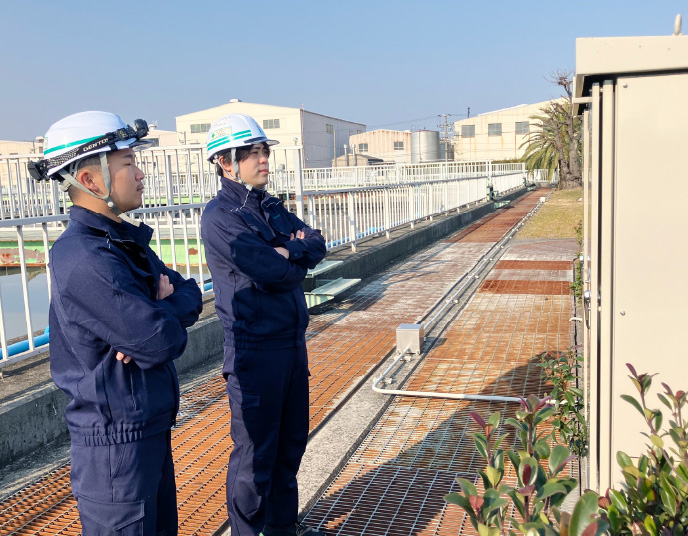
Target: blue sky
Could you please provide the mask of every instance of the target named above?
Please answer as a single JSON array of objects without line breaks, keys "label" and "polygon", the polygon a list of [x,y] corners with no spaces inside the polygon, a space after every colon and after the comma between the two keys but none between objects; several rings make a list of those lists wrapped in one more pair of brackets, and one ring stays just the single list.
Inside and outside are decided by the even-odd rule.
[{"label": "blue sky", "polygon": [[519,104],[537,102],[558,96],[558,91],[544,79],[553,70],[575,68],[575,37],[672,34],[675,14],[682,13],[688,20],[688,4],[684,1],[476,1],[313,1],[249,2],[205,0],[190,1],[122,0],[115,2],[0,0],[3,15],[0,24],[0,139],[30,139],[43,134],[51,123],[74,112],[95,109],[119,113],[128,123],[139,117],[158,122],[160,128],[174,130],[174,117],[225,103],[232,99],[297,107],[366,124],[368,128],[436,128],[438,114],[453,114],[452,119],[462,119],[470,106],[472,115]]}]

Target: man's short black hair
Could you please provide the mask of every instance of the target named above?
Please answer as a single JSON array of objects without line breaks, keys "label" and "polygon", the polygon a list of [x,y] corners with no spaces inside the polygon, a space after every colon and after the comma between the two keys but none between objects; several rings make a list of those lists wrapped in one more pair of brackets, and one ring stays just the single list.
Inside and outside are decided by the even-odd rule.
[{"label": "man's short black hair", "polygon": [[[88,167],[100,167],[100,153],[96,153],[98,154],[90,155],[74,163],[72,167],[73,171],[72,175],[75,177],[78,172],[82,169]],[[81,193],[78,188],[71,185],[67,190],[67,192],[73,203],[75,199]]]}]

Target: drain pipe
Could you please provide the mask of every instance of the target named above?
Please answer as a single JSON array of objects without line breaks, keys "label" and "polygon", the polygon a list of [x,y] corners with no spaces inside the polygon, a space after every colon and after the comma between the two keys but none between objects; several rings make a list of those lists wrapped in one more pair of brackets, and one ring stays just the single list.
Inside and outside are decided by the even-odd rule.
[{"label": "drain pipe", "polygon": [[407,349],[400,353],[397,357],[374,383],[372,387],[373,391],[383,394],[401,396],[431,398],[462,400],[491,401],[510,402],[520,402],[522,398],[493,395],[486,395],[459,393],[447,393],[427,391],[417,391],[390,389],[377,386],[381,382],[388,386],[393,381],[387,376],[394,367],[402,360],[409,362],[411,359]]},{"label": "drain pipe", "polygon": [[[11,357],[29,350],[29,340],[28,339],[8,345],[6,349],[0,350],[0,369],[4,363],[2,362],[10,357]],[[49,327],[46,327],[43,334],[34,337],[33,339],[35,348],[37,348],[49,344]]]},{"label": "drain pipe", "polygon": [[[379,387],[378,384],[390,385],[393,380],[387,376],[397,364],[402,360],[407,362],[411,361],[412,357],[407,349],[397,355],[395,360],[387,367],[378,379],[373,382],[373,391],[387,395],[406,396],[410,396],[422,398],[440,398],[452,400],[480,400],[488,402],[520,402],[521,398],[512,396],[486,395],[475,395],[463,393],[439,393],[436,391],[409,391],[401,389],[389,389],[385,387]],[[420,326],[420,324],[401,324],[408,326]]]},{"label": "drain pipe", "polygon": [[478,274],[488,262],[493,260],[492,254],[493,250],[503,249],[505,244],[543,204],[542,200],[518,222],[506,236],[488,251],[468,275],[463,283],[442,306],[425,325],[417,324],[401,324],[397,329],[397,348],[404,348],[391,363],[374,382],[372,386],[373,391],[383,394],[399,396],[461,400],[509,402],[520,403],[523,398],[497,395],[487,395],[460,393],[445,393],[433,391],[414,391],[398,389],[391,389],[379,386],[379,384],[390,385],[393,381],[388,375],[400,361],[410,362],[413,355],[420,357],[424,336],[424,330],[435,321],[448,305],[455,303],[455,299],[472,280],[478,278]]}]

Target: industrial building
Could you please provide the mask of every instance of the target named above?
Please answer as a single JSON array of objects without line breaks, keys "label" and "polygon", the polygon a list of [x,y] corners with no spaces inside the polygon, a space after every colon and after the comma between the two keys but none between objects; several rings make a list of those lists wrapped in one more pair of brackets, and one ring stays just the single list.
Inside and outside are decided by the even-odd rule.
[{"label": "industrial building", "polygon": [[375,159],[379,159],[384,162],[407,163],[411,161],[411,131],[403,131],[380,129],[371,131],[353,135],[349,138],[350,144],[347,153],[358,154]]},{"label": "industrial building", "polygon": [[[39,137],[32,141],[18,141],[0,140],[0,157],[16,157],[36,154],[37,155],[41,154],[43,149],[43,138]],[[14,175],[16,181],[16,169],[18,158],[12,158],[12,164],[9,160],[5,160],[0,167],[0,185],[4,196],[10,183],[10,172]],[[26,160],[26,157],[21,160]]]},{"label": "industrial building", "polygon": [[153,147],[164,147],[178,145],[180,142],[178,134],[176,131],[159,130],[156,124],[149,124],[149,132],[145,139],[150,142],[151,142]]},{"label": "industrial building", "polygon": [[[385,163],[405,164],[453,160],[453,152],[450,144],[446,149],[438,131],[426,130],[402,131],[380,129],[359,134],[350,138],[351,144],[348,151],[356,156],[362,155],[374,161],[378,160]],[[445,149],[449,153],[445,157]],[[341,158],[336,162],[342,162]]]},{"label": "industrial building", "polygon": [[[345,154],[345,146],[349,145],[349,136],[365,132],[366,125],[312,112],[304,109],[245,102],[233,98],[229,103],[176,117],[176,129],[182,144],[205,144],[208,130],[213,122],[222,116],[232,113],[241,113],[254,117],[263,128],[267,136],[280,142],[276,149],[284,149],[284,146],[303,146],[303,165],[308,168],[330,167],[334,158]],[[287,169],[293,169],[290,151],[285,151],[283,156]]]},{"label": "industrial building", "polygon": [[18,141],[0,140],[0,156],[18,155],[37,154],[42,153],[43,142],[43,138],[40,137],[33,141]]},{"label": "industrial building", "polygon": [[521,146],[524,142],[528,141],[536,123],[532,116],[542,115],[542,110],[548,107],[550,101],[544,101],[533,104],[525,104],[482,114],[455,122],[453,147],[456,160],[499,160],[520,159],[526,148]]}]

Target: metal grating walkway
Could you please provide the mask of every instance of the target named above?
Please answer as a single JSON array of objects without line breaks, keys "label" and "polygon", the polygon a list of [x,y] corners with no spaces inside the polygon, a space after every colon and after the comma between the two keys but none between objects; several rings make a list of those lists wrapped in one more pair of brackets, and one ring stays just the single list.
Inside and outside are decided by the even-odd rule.
[{"label": "metal grating walkway", "polygon": [[[478,483],[477,471],[484,466],[468,434],[478,429],[468,414],[474,410],[485,416],[499,410],[504,420],[518,408],[514,403],[417,398],[397,396],[339,475],[309,513],[306,521],[333,536],[361,534],[378,536],[405,535],[444,536],[476,533],[459,507],[446,505],[442,496],[458,487],[454,479],[458,474]],[[546,350],[564,350],[571,345],[570,322],[573,302],[569,287],[572,274],[572,260],[577,248],[575,241],[551,241],[548,245],[536,242],[513,244],[461,313],[442,335],[444,343],[433,347],[403,389],[411,390],[517,396],[533,393],[543,396],[545,388],[540,378],[540,369],[533,364],[535,356]],[[519,293],[507,294],[497,286],[498,278],[528,283],[517,288]],[[507,473],[504,480],[514,482],[515,475]],[[506,442],[513,446],[515,440],[512,432]],[[568,470],[575,475],[575,463]]]},{"label": "metal grating walkway", "polygon": [[[357,384],[394,346],[394,329],[399,323],[419,320],[428,314],[439,299],[464,275],[470,270],[478,259],[537,203],[540,194],[536,192],[526,196],[511,208],[483,218],[451,239],[435,245],[388,271],[341,302],[332,304],[321,314],[313,316],[308,334],[311,402],[310,426],[312,430],[322,422]],[[180,535],[211,535],[226,520],[224,484],[227,459],[232,446],[229,431],[229,411],[222,378],[218,377],[184,393],[177,427],[173,431],[173,445],[178,488]],[[0,503],[0,533],[9,535],[53,534],[80,534],[80,529],[75,502],[69,488],[69,467],[65,466]],[[425,474],[414,468],[416,474],[413,487],[428,480]],[[437,500],[424,500],[436,510]],[[452,481],[455,475],[447,473],[448,480]]]}]

